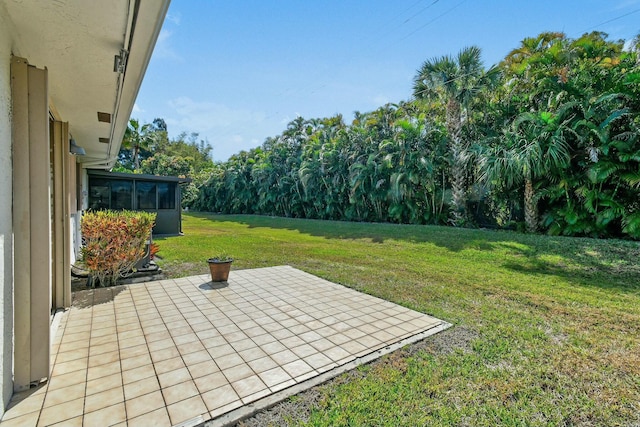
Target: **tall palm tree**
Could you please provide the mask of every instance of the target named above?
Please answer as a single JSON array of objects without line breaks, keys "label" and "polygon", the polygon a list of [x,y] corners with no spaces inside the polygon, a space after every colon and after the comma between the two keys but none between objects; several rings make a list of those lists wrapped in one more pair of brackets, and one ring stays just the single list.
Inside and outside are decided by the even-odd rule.
[{"label": "tall palm tree", "polygon": [[455,226],[463,225],[467,221],[466,202],[466,195],[467,151],[469,144],[463,134],[463,129],[471,114],[470,110],[474,102],[484,90],[490,88],[498,76],[498,69],[493,67],[485,72],[481,59],[481,49],[475,46],[470,46],[462,49],[455,58],[450,56],[445,56],[428,60],[423,63],[414,79],[413,94],[416,99],[438,100],[444,104],[446,109],[446,126],[449,138],[449,152],[451,160],[450,173],[452,192],[451,220]]}]

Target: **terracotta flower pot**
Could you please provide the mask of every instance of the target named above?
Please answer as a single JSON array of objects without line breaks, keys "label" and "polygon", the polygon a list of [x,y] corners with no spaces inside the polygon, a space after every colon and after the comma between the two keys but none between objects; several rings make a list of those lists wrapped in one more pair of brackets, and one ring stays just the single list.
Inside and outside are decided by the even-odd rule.
[{"label": "terracotta flower pot", "polygon": [[214,258],[209,258],[208,262],[210,270],[212,282],[227,282],[229,274],[233,260],[221,260]]}]

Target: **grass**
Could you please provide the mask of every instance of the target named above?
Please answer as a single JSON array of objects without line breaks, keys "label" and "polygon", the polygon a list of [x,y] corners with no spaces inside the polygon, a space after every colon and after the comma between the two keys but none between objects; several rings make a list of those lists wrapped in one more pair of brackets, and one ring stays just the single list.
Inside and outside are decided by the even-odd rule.
[{"label": "grass", "polygon": [[322,277],[453,323],[454,327],[428,340],[415,351],[400,351],[315,389],[314,402],[306,412],[285,414],[288,425],[331,426],[431,426],[472,425],[477,426],[640,425],[640,245],[636,242],[550,237],[491,231],[422,226],[352,223],[245,216],[190,214],[183,216],[184,236],[158,239],[162,266],[172,277],[206,273],[208,255],[224,251],[235,258],[234,269],[287,264]]}]

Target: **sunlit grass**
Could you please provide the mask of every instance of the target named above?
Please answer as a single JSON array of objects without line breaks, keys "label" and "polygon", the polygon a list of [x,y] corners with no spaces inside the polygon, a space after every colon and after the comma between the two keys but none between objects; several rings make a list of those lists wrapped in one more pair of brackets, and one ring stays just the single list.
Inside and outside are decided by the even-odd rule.
[{"label": "sunlit grass", "polygon": [[[640,425],[640,245],[636,242],[546,237],[503,232],[435,227],[312,221],[250,216],[212,216],[191,213],[183,218],[184,236],[158,239],[162,267],[173,276],[207,273],[206,259],[213,253],[226,252],[235,257],[234,269],[286,264],[454,323],[454,327],[437,338],[438,345],[428,343],[420,351],[410,354],[401,352],[319,388],[322,396],[309,415],[308,425],[389,425]],[[304,419],[291,414],[291,425],[305,424]]]}]

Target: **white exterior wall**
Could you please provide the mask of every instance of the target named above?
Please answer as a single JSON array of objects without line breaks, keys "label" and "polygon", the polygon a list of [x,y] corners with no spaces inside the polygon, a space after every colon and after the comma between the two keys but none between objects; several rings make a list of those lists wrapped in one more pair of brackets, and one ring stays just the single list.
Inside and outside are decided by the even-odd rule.
[{"label": "white exterior wall", "polygon": [[0,4],[0,334],[0,417],[11,397],[13,390],[12,376],[13,354],[12,348],[13,336],[13,283],[12,236],[13,232],[12,219],[12,163],[11,148],[12,144],[11,133],[11,88],[10,79],[11,39],[9,33],[10,23],[5,20],[6,14],[2,13],[2,4]]}]

